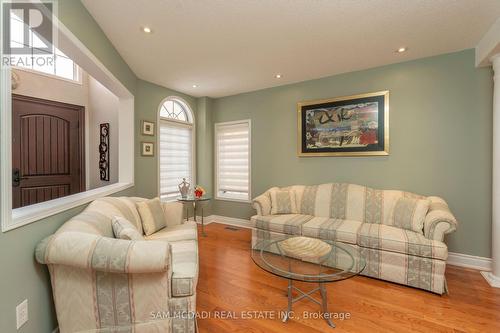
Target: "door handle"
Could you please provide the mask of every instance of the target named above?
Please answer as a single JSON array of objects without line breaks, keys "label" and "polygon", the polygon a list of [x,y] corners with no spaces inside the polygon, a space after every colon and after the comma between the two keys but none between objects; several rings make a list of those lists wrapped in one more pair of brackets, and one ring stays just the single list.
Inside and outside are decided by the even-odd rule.
[{"label": "door handle", "polygon": [[24,179],[27,179],[27,177],[21,177],[20,175],[20,171],[18,168],[14,168],[12,172],[12,185],[13,187],[17,187],[20,185],[20,181]]}]

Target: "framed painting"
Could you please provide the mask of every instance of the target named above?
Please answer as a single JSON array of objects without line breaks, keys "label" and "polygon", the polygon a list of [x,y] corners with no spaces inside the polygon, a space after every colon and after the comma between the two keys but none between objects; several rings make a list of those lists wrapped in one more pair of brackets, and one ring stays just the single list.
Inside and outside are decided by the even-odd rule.
[{"label": "framed painting", "polygon": [[142,123],[142,135],[153,136],[155,135],[155,123],[153,122],[143,120]]},{"label": "framed painting", "polygon": [[378,92],[321,100],[302,102],[298,103],[298,156],[373,156],[389,154],[389,91]]},{"label": "framed painting", "polygon": [[141,145],[141,155],[144,156],[153,157],[154,155],[154,143],[152,142],[142,142]]}]

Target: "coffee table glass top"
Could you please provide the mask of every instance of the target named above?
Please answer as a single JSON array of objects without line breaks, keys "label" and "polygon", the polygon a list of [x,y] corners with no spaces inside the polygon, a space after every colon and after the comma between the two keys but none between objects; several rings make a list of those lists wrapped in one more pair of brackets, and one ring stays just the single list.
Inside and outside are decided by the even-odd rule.
[{"label": "coffee table glass top", "polygon": [[272,240],[268,233],[266,237],[258,238],[252,246],[252,252],[251,257],[256,264],[263,269],[271,273],[284,278],[300,281],[309,282],[333,282],[349,278],[359,274],[365,267],[366,263],[358,248],[344,243],[300,236],[274,236]]}]

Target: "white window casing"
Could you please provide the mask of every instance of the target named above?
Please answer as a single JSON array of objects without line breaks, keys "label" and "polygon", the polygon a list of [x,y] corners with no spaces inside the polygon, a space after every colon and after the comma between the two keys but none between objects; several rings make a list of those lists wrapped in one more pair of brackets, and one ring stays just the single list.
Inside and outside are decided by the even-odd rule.
[{"label": "white window casing", "polygon": [[238,121],[219,123],[215,124],[215,151],[216,155],[215,162],[215,186],[216,184],[215,195],[216,199],[234,201],[250,202],[251,198],[251,120],[242,120]]},{"label": "white window casing", "polygon": [[194,189],[195,183],[195,163],[194,154],[195,148],[194,122],[194,117],[188,105],[178,97],[169,97],[160,104],[159,115],[158,156],[158,167],[159,195],[162,201],[175,201],[180,194],[178,186],[184,178],[191,184],[191,189]]}]

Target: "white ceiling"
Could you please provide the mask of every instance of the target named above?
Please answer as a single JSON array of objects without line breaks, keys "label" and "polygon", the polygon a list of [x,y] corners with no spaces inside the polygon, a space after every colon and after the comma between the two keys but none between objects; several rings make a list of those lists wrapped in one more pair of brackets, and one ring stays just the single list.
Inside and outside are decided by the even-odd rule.
[{"label": "white ceiling", "polygon": [[[475,47],[478,41],[500,15],[500,0],[494,0],[141,0],[81,0],[122,56],[139,78],[195,96],[219,97],[393,63]],[[409,51],[399,55],[393,51],[402,46],[407,46]],[[139,29],[146,25],[154,29],[152,34],[146,34]],[[274,77],[275,73],[283,73],[281,80]]]}]

